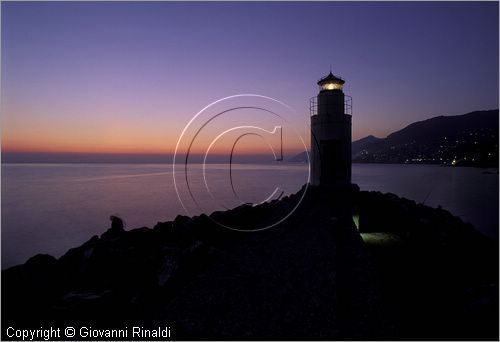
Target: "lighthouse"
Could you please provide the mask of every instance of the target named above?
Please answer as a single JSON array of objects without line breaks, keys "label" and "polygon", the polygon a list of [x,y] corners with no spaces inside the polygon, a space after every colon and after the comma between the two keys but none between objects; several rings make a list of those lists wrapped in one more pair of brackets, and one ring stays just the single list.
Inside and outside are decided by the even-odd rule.
[{"label": "lighthouse", "polygon": [[352,98],[343,92],[343,86],[345,82],[342,78],[334,75],[330,72],[327,76],[320,79],[317,83],[319,87],[319,94],[310,99],[311,125],[311,158],[312,162],[311,173],[311,181],[312,185],[332,186],[347,186],[351,184],[351,130]]}]

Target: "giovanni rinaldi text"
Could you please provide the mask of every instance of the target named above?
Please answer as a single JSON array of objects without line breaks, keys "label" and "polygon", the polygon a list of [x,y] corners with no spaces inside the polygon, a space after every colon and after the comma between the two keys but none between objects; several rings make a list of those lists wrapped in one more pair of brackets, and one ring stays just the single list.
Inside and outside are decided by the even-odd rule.
[{"label": "giovanni rinaldi text", "polygon": [[9,339],[27,341],[37,341],[42,340],[46,341],[56,339],[69,339],[73,338],[78,339],[125,339],[129,338],[136,339],[169,339],[171,336],[171,330],[169,326],[161,326],[153,329],[141,327],[127,327],[120,329],[99,329],[91,327],[76,327],[55,328],[51,327],[45,328],[41,327],[37,329],[17,329],[11,326],[6,329],[6,335]]}]

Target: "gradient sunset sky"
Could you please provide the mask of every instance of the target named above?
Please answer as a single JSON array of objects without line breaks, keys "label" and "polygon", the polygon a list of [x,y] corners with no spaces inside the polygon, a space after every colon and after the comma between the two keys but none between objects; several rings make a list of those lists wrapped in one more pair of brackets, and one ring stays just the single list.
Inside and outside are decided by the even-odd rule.
[{"label": "gradient sunset sky", "polygon": [[208,104],[220,98],[239,93],[254,93],[273,97],[293,107],[309,124],[309,98],[317,93],[317,80],[331,70],[346,79],[345,92],[353,97],[353,140],[371,134],[382,137],[413,122],[439,115],[456,115],[478,110],[498,108],[499,70],[498,2],[362,2],[270,3],[224,2],[214,3],[180,2],[44,2],[1,2],[1,100],[2,152],[172,153],[180,133],[191,117]]}]

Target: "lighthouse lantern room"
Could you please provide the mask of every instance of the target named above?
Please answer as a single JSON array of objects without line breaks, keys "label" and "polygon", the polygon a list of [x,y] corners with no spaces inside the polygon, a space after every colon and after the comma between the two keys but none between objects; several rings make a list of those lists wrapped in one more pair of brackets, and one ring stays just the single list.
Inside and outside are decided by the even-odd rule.
[{"label": "lighthouse lantern room", "polygon": [[311,122],[311,158],[312,162],[311,175],[311,185],[342,186],[351,184],[351,130],[352,98],[342,92],[345,81],[341,78],[330,73],[317,82],[319,89],[319,94],[310,100]]}]

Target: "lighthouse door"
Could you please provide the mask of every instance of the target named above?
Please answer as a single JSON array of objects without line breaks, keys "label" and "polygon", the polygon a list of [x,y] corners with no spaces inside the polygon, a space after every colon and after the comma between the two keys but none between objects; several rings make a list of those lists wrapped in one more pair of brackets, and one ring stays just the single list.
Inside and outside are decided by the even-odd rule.
[{"label": "lighthouse door", "polygon": [[320,144],[321,148],[321,175],[320,180],[321,184],[334,184],[337,176],[338,164],[340,157],[340,140],[330,139],[328,140],[321,140]]}]

